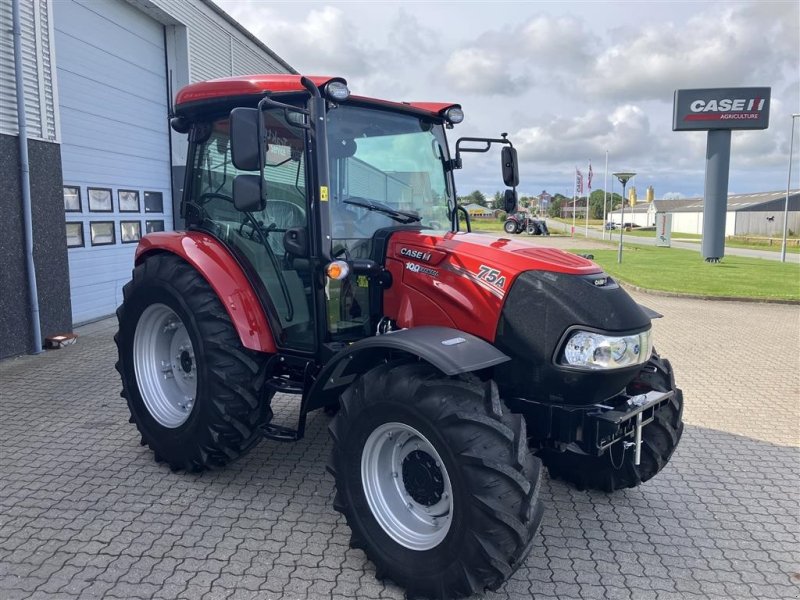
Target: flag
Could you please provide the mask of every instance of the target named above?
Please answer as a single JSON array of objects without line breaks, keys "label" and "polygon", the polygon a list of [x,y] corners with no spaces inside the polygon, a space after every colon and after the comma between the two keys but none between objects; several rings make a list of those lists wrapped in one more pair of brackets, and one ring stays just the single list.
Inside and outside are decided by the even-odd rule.
[{"label": "flag", "polygon": [[588,173],[587,178],[587,189],[590,190],[592,189],[592,181],[593,173],[591,165],[591,163],[589,163]]},{"label": "flag", "polygon": [[577,194],[583,193],[583,176],[581,172],[576,167],[576,174],[575,189]]}]

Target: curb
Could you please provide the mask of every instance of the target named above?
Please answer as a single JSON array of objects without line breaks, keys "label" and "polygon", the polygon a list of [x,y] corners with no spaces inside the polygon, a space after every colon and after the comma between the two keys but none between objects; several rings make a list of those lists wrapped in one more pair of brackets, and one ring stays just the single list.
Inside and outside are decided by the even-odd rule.
[{"label": "curb", "polygon": [[623,288],[655,296],[674,298],[694,299],[712,301],[736,302],[766,304],[800,305],[800,300],[773,299],[765,298],[739,297],[717,296],[711,296],[656,290],[645,288],[622,281],[615,276],[615,279]]}]

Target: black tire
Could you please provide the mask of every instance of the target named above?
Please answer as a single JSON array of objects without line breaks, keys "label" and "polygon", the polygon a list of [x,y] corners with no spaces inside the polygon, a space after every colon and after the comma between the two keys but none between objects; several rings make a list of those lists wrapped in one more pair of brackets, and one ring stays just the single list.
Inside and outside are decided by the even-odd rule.
[{"label": "black tire", "polygon": [[506,233],[510,234],[514,234],[518,233],[518,226],[516,222],[512,220],[509,220],[504,223],[504,229]]},{"label": "black tire", "polygon": [[[132,280],[123,287],[123,304],[116,310],[120,328],[115,338],[119,356],[116,367],[121,376],[123,387],[121,396],[126,399],[131,416],[142,437],[142,445],[148,445],[153,451],[157,462],[165,462],[174,470],[184,469],[193,472],[223,466],[246,453],[262,439],[260,427],[273,417],[269,404],[272,395],[264,392],[264,378],[267,355],[248,350],[243,347],[226,311],[208,282],[192,266],[172,254],[159,254],[147,259],[133,270]],[[178,427],[166,427],[155,419],[142,399],[134,368],[133,345],[137,324],[144,311],[155,303],[166,305],[182,320],[193,346],[197,383],[197,392],[187,420]]]},{"label": "black tire", "polygon": [[640,465],[635,466],[633,449],[623,452],[621,444],[615,444],[603,455],[598,457],[567,451],[544,450],[537,453],[547,467],[551,477],[571,484],[580,490],[589,489],[611,492],[620,489],[636,487],[652,478],[666,466],[678,445],[683,433],[683,391],[676,387],[671,363],[655,354],[647,364],[656,371],[645,369],[628,387],[638,393],[651,390],[665,391],[674,390],[674,394],[669,403],[658,410],[653,421],[642,429],[642,447]]},{"label": "black tire", "polygon": [[[371,369],[342,394],[340,412],[329,427],[334,443],[329,470],[335,478],[337,492],[333,508],[344,514],[352,531],[351,547],[363,549],[375,566],[378,579],[389,578],[406,589],[408,597],[452,598],[466,596],[488,589],[497,589],[523,562],[533,544],[543,511],[539,496],[542,464],[528,451],[524,419],[510,413],[499,399],[495,383],[450,378],[422,363],[389,363]],[[452,484],[452,521],[445,537],[431,549],[415,550],[396,542],[376,520],[365,495],[361,471],[362,451],[371,433],[385,423],[402,423],[421,431],[440,456]]]}]

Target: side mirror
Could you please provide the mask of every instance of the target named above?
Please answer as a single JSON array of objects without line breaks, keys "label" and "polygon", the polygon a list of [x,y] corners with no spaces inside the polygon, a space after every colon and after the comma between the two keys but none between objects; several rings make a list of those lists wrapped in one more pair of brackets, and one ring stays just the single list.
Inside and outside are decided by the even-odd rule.
[{"label": "side mirror", "polygon": [[299,257],[304,257],[308,256],[308,241],[307,232],[305,227],[296,227],[288,229],[284,234],[283,241],[284,249],[290,254]]},{"label": "side mirror", "polygon": [[511,189],[507,189],[504,193],[504,209],[507,214],[510,215],[516,211],[517,207],[517,195],[515,190]]},{"label": "side mirror", "polygon": [[230,130],[231,156],[233,164],[237,169],[245,171],[260,171],[263,161],[263,155],[261,147],[259,124],[259,110],[254,108],[234,108],[230,114]]},{"label": "side mirror", "polygon": [[508,146],[504,146],[501,151],[502,171],[503,180],[506,186],[511,187],[516,187],[519,183],[519,177],[517,153],[515,148]]},{"label": "side mirror", "polygon": [[233,201],[235,209],[242,212],[255,212],[263,210],[265,206],[265,202],[262,196],[261,179],[261,175],[240,174],[233,179]]}]

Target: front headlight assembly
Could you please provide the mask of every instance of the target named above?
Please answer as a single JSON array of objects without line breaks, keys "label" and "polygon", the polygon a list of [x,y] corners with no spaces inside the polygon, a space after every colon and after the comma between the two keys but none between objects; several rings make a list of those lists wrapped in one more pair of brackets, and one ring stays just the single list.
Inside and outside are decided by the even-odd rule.
[{"label": "front headlight assembly", "polygon": [[593,370],[609,370],[623,368],[642,364],[649,360],[652,350],[652,329],[635,334],[620,336],[612,336],[594,332],[579,330],[572,332],[565,345],[559,361],[561,365],[582,369]]}]

